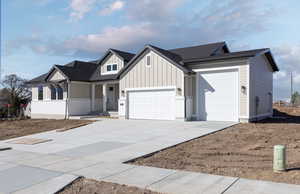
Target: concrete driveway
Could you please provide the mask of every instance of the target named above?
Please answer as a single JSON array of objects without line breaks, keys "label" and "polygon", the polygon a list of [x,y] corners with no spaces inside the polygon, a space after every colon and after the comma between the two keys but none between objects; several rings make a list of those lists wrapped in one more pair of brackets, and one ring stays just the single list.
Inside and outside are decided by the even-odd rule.
[{"label": "concrete driveway", "polygon": [[29,151],[30,152],[48,154],[56,154],[71,157],[85,157],[91,155],[98,154],[116,149],[124,148],[136,144],[159,143],[171,145],[181,140],[181,141],[189,139],[197,136],[203,134],[224,128],[233,124],[232,122],[193,122],[171,121],[134,120],[125,120],[107,119],[96,122],[92,124],[75,129],[63,132],[59,132],[51,131],[28,136],[29,137],[44,139],[52,139],[52,141],[40,144],[32,145],[10,144],[4,143],[15,139],[11,139],[0,143],[0,144],[9,145],[15,150]]},{"label": "concrete driveway", "polygon": [[[124,120],[106,119],[94,123],[90,125],[63,132],[57,132],[53,131],[27,136],[42,139],[52,139],[52,141],[34,145],[10,144],[9,140],[0,142],[0,146],[12,146],[13,150],[0,152],[0,193],[54,193],[66,185],[74,180],[79,176],[112,182],[147,188],[161,192],[178,193],[213,193],[218,194],[228,192],[232,189],[239,191],[239,188],[251,189],[252,193],[259,193],[254,190],[257,181],[253,183],[234,177],[228,177],[181,171],[139,166],[124,164],[124,162],[178,144],[225,128],[236,124],[231,122],[193,122],[171,121],[129,120]],[[280,191],[280,188],[286,191],[292,191],[295,189],[293,185],[269,183],[264,182],[257,188],[266,191],[269,189]],[[238,185],[238,187],[232,187],[232,185]]]}]

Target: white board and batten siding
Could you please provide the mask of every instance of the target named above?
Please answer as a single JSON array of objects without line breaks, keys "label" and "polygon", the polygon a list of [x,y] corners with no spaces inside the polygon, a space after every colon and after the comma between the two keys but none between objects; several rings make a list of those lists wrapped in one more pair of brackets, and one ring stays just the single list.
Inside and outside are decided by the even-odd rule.
[{"label": "white board and batten siding", "polygon": [[[120,80],[119,116],[130,118],[147,119],[154,119],[167,120],[184,119],[184,101],[185,103],[184,94],[184,73],[174,65],[153,51],[148,51],[141,56],[133,66]],[[150,66],[147,66],[147,56],[150,56]]]},{"label": "white board and batten siding", "polygon": [[101,66],[101,74],[110,74],[110,72],[107,72],[107,65],[117,64],[117,71],[111,72],[114,73],[118,73],[118,71],[124,67],[124,63],[123,59],[116,55],[111,53],[111,55],[110,53],[102,63]]},{"label": "white board and batten siding", "polygon": [[[199,85],[194,90],[195,84],[187,84],[187,87],[192,87],[192,89],[185,89],[188,91],[196,91],[195,93],[191,92],[187,95],[191,95],[194,101],[193,117],[199,120],[211,120],[238,121],[249,118],[249,105],[248,101],[249,93],[249,60],[233,60],[231,61],[209,62],[191,66],[193,71],[197,72],[196,81],[193,82]],[[246,88],[245,92],[240,91],[242,86]]]}]

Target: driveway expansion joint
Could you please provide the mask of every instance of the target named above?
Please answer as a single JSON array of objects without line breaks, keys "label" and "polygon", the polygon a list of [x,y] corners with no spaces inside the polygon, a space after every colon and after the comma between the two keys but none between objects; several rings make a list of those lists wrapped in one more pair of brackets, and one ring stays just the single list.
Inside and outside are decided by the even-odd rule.
[{"label": "driveway expansion joint", "polygon": [[162,181],[173,175],[177,173],[179,171],[176,171],[172,173],[156,181],[155,181],[152,183],[146,186],[145,189],[149,189],[147,188]]},{"label": "driveway expansion joint", "polygon": [[220,194],[225,194],[232,186],[240,180],[240,177],[237,177],[236,180],[233,181],[232,184],[231,184]]}]

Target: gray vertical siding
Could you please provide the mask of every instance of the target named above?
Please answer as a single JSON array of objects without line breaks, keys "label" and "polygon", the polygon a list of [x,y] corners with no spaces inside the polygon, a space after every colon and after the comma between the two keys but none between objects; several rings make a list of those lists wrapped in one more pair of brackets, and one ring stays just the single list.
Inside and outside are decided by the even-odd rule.
[{"label": "gray vertical siding", "polygon": [[[262,56],[257,56],[251,59],[250,64],[250,86],[251,84],[250,91],[250,115],[251,117],[255,117],[257,113],[257,115],[269,114],[272,110],[272,99],[270,99],[270,97],[269,93],[273,93],[273,72],[270,65],[269,64],[264,55],[260,55]],[[257,95],[259,98],[259,104],[257,108],[256,107],[255,99]]]},{"label": "gray vertical siding", "polygon": [[192,114],[196,114],[196,76],[194,75],[190,75],[192,76],[186,76],[185,79],[185,96],[193,98],[192,99],[193,108],[192,110]]},{"label": "gray vertical siding", "polygon": [[91,84],[87,83],[70,83],[70,87],[69,96],[71,98],[91,98]]}]

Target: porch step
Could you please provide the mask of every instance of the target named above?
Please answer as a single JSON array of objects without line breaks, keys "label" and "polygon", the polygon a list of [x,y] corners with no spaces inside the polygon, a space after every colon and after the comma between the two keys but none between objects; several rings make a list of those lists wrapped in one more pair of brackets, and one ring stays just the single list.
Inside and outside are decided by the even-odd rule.
[{"label": "porch step", "polygon": [[114,117],[118,117],[118,112],[116,111],[106,111],[108,112],[100,113],[100,115],[105,116]]},{"label": "porch step", "polygon": [[109,111],[102,113],[96,112],[92,112],[86,115],[74,115],[69,117],[69,119],[88,119],[100,117],[107,117],[118,118],[118,112],[116,111]]}]

